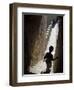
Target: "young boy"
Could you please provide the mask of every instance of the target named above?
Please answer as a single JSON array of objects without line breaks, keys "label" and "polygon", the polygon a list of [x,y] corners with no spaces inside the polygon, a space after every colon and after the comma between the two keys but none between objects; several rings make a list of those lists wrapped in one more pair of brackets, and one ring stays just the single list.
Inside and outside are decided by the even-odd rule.
[{"label": "young boy", "polygon": [[54,50],[54,47],[52,46],[49,47],[49,53],[48,51],[44,57],[44,61],[45,61],[47,66],[45,74],[46,73],[50,73],[50,69],[52,65],[52,61],[58,58],[56,57],[57,58],[53,59],[52,51]]}]

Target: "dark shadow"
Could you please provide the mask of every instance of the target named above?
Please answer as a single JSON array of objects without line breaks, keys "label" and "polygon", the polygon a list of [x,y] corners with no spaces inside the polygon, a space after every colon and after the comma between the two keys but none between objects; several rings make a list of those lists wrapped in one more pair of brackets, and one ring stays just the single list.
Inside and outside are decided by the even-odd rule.
[{"label": "dark shadow", "polygon": [[38,32],[41,20],[42,16],[40,15],[24,15],[24,74],[35,74],[31,72],[29,72],[29,67],[31,63],[31,53],[32,55],[31,51],[32,53],[32,48],[34,44],[35,38],[38,34]]},{"label": "dark shadow", "polygon": [[[58,15],[57,20],[59,20],[59,30],[57,43],[56,50],[55,57],[58,56],[59,56],[59,60],[58,58],[55,62],[54,69],[54,73],[63,73],[63,16],[59,16]],[[55,65],[56,65],[56,66],[55,67]]]}]

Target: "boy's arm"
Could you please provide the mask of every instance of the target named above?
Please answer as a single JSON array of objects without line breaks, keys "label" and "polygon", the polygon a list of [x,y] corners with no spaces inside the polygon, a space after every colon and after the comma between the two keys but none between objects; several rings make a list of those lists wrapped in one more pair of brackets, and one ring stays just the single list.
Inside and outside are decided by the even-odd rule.
[{"label": "boy's arm", "polygon": [[44,59],[47,58],[47,52],[46,55],[45,54]]},{"label": "boy's arm", "polygon": [[57,57],[55,58],[52,59],[55,60],[59,58]]},{"label": "boy's arm", "polygon": [[47,56],[47,52],[45,56],[44,55],[44,60],[42,61],[46,61]]}]

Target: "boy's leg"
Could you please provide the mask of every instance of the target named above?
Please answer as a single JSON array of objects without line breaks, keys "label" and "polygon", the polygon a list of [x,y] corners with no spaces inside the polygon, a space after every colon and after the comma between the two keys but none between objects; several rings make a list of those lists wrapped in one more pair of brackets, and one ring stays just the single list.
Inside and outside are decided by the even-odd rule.
[{"label": "boy's leg", "polygon": [[47,63],[47,65],[46,72],[49,73],[50,73],[50,63]]}]

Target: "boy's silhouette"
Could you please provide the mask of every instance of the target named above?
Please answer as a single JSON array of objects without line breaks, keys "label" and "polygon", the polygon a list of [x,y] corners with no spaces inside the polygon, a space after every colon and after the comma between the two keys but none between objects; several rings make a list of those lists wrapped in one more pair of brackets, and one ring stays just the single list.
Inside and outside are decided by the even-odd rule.
[{"label": "boy's silhouette", "polygon": [[43,73],[50,73],[50,69],[52,65],[52,62],[51,61],[55,60],[57,57],[54,59],[53,58],[52,52],[54,49],[54,47],[52,46],[49,47],[49,53],[48,51],[44,57],[45,60],[43,61],[45,61],[47,66],[46,70],[47,71]]}]

